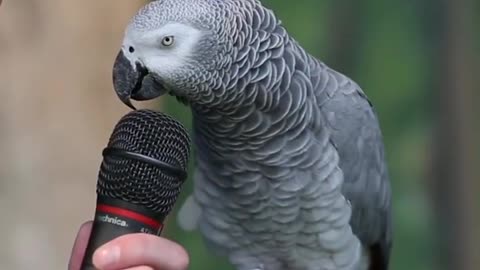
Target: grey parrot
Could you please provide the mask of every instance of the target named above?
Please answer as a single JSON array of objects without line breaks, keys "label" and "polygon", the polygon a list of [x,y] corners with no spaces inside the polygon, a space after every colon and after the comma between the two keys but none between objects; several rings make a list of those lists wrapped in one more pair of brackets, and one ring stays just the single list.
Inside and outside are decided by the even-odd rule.
[{"label": "grey parrot", "polygon": [[187,229],[199,229],[207,247],[217,254],[227,257],[237,270],[388,270],[392,241],[391,208],[391,192],[382,136],[375,110],[363,91],[356,83],[306,52],[288,32],[273,12],[256,0],[159,0],[148,3],[138,11],[127,26],[121,49],[117,56],[113,69],[114,88],[121,101],[132,107],[131,100],[149,100],[168,93],[191,108],[196,151],[195,158],[194,193],[184,204],[179,215],[180,224]]}]

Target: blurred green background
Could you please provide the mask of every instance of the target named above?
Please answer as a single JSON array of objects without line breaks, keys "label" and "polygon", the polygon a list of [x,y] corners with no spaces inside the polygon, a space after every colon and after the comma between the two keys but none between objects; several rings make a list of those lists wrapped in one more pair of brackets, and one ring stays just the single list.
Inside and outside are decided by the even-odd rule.
[{"label": "blurred green background", "polygon": [[[458,222],[443,218],[451,217],[448,209],[436,215],[436,191],[432,185],[443,184],[450,180],[461,182],[461,179],[448,179],[430,174],[437,166],[433,160],[435,129],[451,128],[445,123],[437,123],[443,110],[449,110],[439,95],[442,91],[452,96],[461,95],[455,87],[464,83],[454,81],[451,88],[440,74],[451,71],[440,65],[450,65],[445,59],[457,45],[445,45],[452,42],[447,29],[458,23],[463,30],[454,29],[450,31],[465,31],[474,38],[470,45],[459,39],[459,46],[472,46],[469,51],[465,51],[467,47],[458,48],[461,56],[464,52],[475,65],[480,59],[478,46],[480,39],[480,29],[474,21],[461,22],[469,13],[478,15],[480,5],[472,6],[466,11],[467,5],[461,1],[455,2],[456,9],[441,1],[379,1],[337,0],[271,1],[263,0],[264,4],[274,10],[290,33],[312,54],[332,67],[357,81],[366,92],[378,112],[385,141],[393,192],[394,230],[394,245],[391,270],[474,269],[466,265],[460,266],[454,261],[459,258],[450,258],[451,250],[443,246],[449,237],[444,235],[452,230],[459,234],[455,226],[443,229],[437,222]],[[192,269],[232,269],[220,258],[213,257],[206,252],[199,234],[183,232],[173,221],[168,224],[167,234],[187,247],[192,257]],[[172,98],[165,98],[162,108],[178,118],[189,127],[191,123],[189,109],[179,104]],[[455,246],[458,252],[472,252],[473,257],[480,256],[480,245],[469,246],[466,242],[461,246]],[[479,195],[476,184],[480,178],[476,175],[463,181]],[[479,113],[468,111],[470,121],[468,125],[480,122]],[[468,89],[460,89],[468,95],[478,94],[478,85]],[[462,233],[477,233],[466,237],[478,237],[479,229],[470,224],[474,230]],[[190,181],[182,194],[181,202],[191,190]],[[456,206],[457,194],[452,192],[448,195],[453,202],[452,207]],[[470,74],[459,77],[459,81],[472,79]],[[473,65],[466,71],[480,75]],[[462,127],[453,132],[472,132],[474,128],[461,131]],[[472,139],[469,146],[478,147],[476,140]],[[454,138],[445,139],[458,147]],[[447,241],[449,245],[456,245],[455,241]],[[448,22],[451,15],[456,22]],[[462,236],[451,235],[456,239]],[[468,107],[472,104],[461,104]],[[454,158],[455,154],[446,159]],[[480,199],[475,200],[480,205]],[[461,260],[468,260],[462,256]]]},{"label": "blurred green background", "polygon": [[[366,92],[378,112],[385,140],[393,192],[394,244],[391,270],[480,270],[480,238],[479,137],[480,109],[476,106],[480,98],[480,0],[306,0],[298,1],[262,0],[264,4],[274,10],[288,30],[308,51],[335,69],[354,79]],[[146,0],[91,0],[75,1],[53,0],[3,0],[0,9],[0,123],[0,215],[0,239],[0,269],[31,270],[65,270],[78,225],[92,218],[95,202],[95,186],[101,154],[115,123],[129,109],[120,103],[112,88],[111,73],[113,62],[120,46],[126,23]],[[214,257],[206,250],[198,233],[181,231],[176,224],[176,214],[171,213],[165,235],[185,245],[191,256],[191,269],[231,269],[224,259]],[[179,118],[187,127],[191,127],[189,109],[167,96],[159,101],[138,105],[159,108]],[[191,190],[192,180],[190,176],[176,206],[176,212]]]}]

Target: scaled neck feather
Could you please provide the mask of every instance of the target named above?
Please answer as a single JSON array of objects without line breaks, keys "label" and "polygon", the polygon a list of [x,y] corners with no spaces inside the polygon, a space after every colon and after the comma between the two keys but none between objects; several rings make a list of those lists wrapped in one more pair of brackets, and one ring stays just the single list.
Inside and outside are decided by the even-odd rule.
[{"label": "scaled neck feather", "polygon": [[239,30],[230,49],[228,72],[219,72],[215,85],[221,86],[214,90],[216,98],[206,104],[192,104],[196,134],[206,140],[211,144],[222,144],[228,148],[251,147],[289,130],[296,126],[304,127],[312,122],[312,107],[316,103],[314,90],[319,81],[320,70],[324,68],[323,64],[304,51],[295,40],[290,37],[284,28],[271,11],[262,7],[255,6],[248,14],[242,14],[242,19],[236,20]]}]

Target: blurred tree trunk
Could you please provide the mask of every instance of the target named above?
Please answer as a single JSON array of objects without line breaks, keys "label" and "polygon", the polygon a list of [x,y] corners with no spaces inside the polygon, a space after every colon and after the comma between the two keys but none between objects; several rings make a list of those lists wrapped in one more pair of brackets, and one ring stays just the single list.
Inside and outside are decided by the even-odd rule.
[{"label": "blurred tree trunk", "polygon": [[0,247],[0,269],[41,270],[65,269],[73,240],[80,223],[92,217],[95,200],[95,187],[98,169],[101,161],[101,152],[115,123],[128,109],[118,101],[112,88],[111,71],[114,58],[120,46],[125,25],[143,1],[102,0],[70,1],[56,0],[26,1],[6,0],[0,8],[0,116],[0,214],[3,218],[0,227],[2,243]]},{"label": "blurred tree trunk", "polygon": [[353,0],[334,0],[329,2],[330,6],[330,15],[327,29],[329,31],[328,36],[327,53],[324,60],[328,65],[337,70],[341,70],[342,73],[352,75],[356,66],[363,39],[362,32],[364,29],[364,15],[362,11],[365,4],[363,1]]},{"label": "blurred tree trunk", "polygon": [[438,259],[439,267],[450,270],[471,270],[478,269],[478,262],[475,262],[478,251],[477,232],[475,224],[478,213],[475,195],[479,176],[474,163],[477,138],[473,136],[475,123],[479,119],[474,117],[473,103],[474,93],[474,82],[473,71],[479,69],[474,69],[473,38],[474,33],[473,24],[473,0],[444,0],[432,2],[432,7],[438,5],[438,13],[434,21],[439,27],[438,35],[434,42],[437,46],[435,58],[436,73],[433,78],[436,82],[436,88],[438,95],[436,102],[436,115],[438,116],[434,133],[433,166],[432,171],[435,203],[437,210],[439,237],[439,244],[443,253]]}]

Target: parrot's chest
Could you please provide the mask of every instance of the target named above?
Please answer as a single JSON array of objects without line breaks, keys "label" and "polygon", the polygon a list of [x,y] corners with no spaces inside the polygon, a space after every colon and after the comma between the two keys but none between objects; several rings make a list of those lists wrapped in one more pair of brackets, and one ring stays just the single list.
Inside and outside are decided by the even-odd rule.
[{"label": "parrot's chest", "polygon": [[[301,270],[359,270],[358,266],[362,252],[361,244],[350,228],[351,206],[342,194],[343,174],[339,166],[339,156],[335,147],[331,144],[329,132],[321,128],[322,115],[317,112],[316,121],[309,124],[300,122],[288,132],[279,135],[273,127],[263,126],[246,127],[216,123],[214,129],[197,124],[196,143],[198,149],[194,192],[196,201],[201,210],[198,224],[208,246],[213,250],[228,257],[238,270]],[[254,136],[239,135],[236,129],[245,131],[257,131]],[[256,121],[246,121],[245,125],[253,123]]]},{"label": "parrot's chest", "polygon": [[[317,270],[328,269],[347,269],[356,270],[353,265],[357,263],[361,250],[358,239],[352,234],[349,224],[351,212],[350,205],[340,193],[341,175],[336,166],[330,166],[324,158],[308,167],[294,166],[273,167],[238,159],[233,162],[217,163],[213,166],[209,163],[199,162],[195,182],[195,196],[202,210],[199,226],[208,244],[215,250],[226,253],[234,263],[238,260],[239,269],[257,269],[248,267],[242,268],[242,263],[268,265],[261,269],[313,269]],[[324,265],[319,269],[319,264]]]}]

